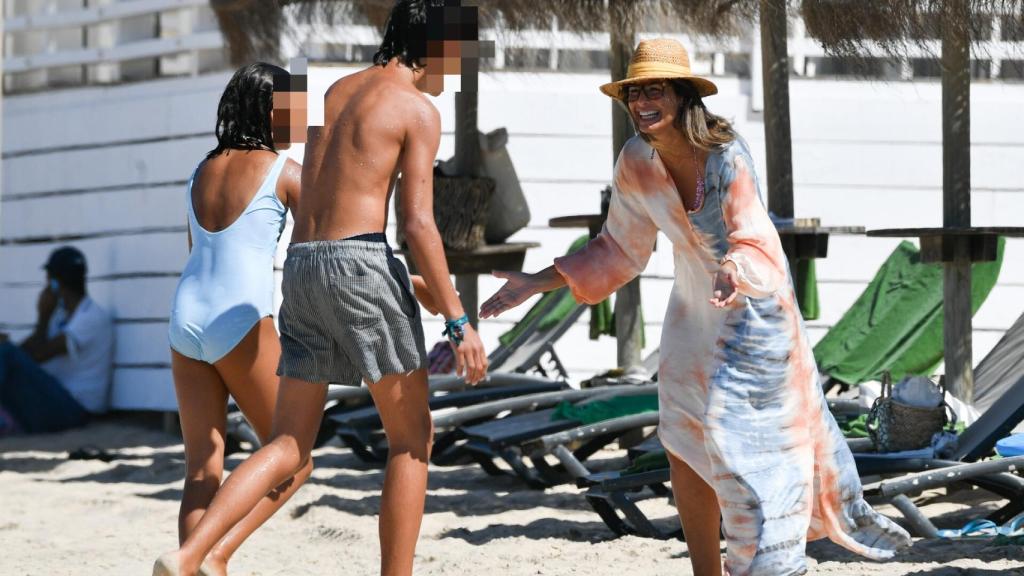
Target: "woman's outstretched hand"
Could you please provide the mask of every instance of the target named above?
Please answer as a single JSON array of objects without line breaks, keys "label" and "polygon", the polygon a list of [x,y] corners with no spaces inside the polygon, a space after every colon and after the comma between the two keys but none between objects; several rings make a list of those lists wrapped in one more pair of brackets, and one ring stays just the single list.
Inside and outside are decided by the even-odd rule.
[{"label": "woman's outstretched hand", "polygon": [[494,271],[492,273],[495,277],[505,279],[506,283],[493,295],[482,304],[479,313],[480,319],[495,317],[508,310],[522,303],[530,297],[542,290],[535,278],[535,275],[519,272]]},{"label": "woman's outstretched hand", "polygon": [[738,294],[736,287],[738,283],[738,271],[735,263],[731,261],[727,261],[721,266],[716,274],[713,285],[713,297],[709,300],[712,305],[717,308],[724,308],[730,305],[736,298]]}]

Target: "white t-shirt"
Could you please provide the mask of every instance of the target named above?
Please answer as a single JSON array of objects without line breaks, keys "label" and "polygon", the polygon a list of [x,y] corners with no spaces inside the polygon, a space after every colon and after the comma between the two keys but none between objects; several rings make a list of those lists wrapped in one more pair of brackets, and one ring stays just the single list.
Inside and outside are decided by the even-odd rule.
[{"label": "white t-shirt", "polygon": [[93,413],[106,412],[113,359],[114,330],[112,320],[108,313],[86,295],[69,318],[62,304],[52,315],[48,328],[48,337],[52,339],[63,333],[66,337],[67,353],[49,360],[41,365],[43,369],[58,379],[69,392],[84,408]]}]

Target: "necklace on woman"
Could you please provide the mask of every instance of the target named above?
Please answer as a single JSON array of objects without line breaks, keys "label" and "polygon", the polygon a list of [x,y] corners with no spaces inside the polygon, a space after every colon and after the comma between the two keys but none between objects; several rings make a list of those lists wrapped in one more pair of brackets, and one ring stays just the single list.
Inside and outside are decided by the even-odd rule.
[{"label": "necklace on woman", "polygon": [[705,192],[705,183],[704,178],[701,174],[698,166],[696,150],[696,146],[691,143],[691,147],[693,154],[693,159],[696,181],[696,188],[693,207],[687,210],[689,212],[695,212],[701,208],[703,203]]}]

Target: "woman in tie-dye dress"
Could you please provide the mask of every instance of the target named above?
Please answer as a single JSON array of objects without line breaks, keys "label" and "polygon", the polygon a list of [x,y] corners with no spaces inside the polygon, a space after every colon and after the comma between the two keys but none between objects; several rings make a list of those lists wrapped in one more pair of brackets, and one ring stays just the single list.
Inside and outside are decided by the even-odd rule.
[{"label": "woman in tie-dye dress", "polygon": [[659,436],[670,457],[673,489],[696,575],[720,574],[719,521],[727,540],[725,568],[729,575],[785,575],[805,572],[805,542],[825,537],[868,558],[887,559],[910,541],[906,532],[865,503],[854,461],[824,399],[779,238],[761,200],[749,150],[727,122],[705,110],[701,98],[718,91],[710,81],[691,75],[684,47],[672,40],[651,40],[639,45],[624,81],[603,86],[601,90],[626,104],[639,133],[623,147],[615,167],[613,196],[604,230],[580,252],[556,260],[554,266],[536,274],[497,273],[509,282],[482,306],[481,317],[494,316],[535,294],[568,284],[579,301],[596,304],[644,270],[660,229],[673,244],[675,278],[662,333],[659,379],[660,413]]}]

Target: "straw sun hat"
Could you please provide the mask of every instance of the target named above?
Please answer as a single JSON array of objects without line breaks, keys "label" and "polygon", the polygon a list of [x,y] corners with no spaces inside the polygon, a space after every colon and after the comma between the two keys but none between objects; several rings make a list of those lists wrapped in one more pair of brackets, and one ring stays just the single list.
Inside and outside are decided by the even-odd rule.
[{"label": "straw sun hat", "polygon": [[677,40],[666,38],[659,38],[640,42],[631,58],[625,79],[600,86],[601,91],[612,98],[621,99],[621,92],[626,85],[652,80],[677,79],[688,81],[694,86],[701,97],[709,96],[717,93],[717,86],[712,82],[691,72],[690,63],[687,51]]}]

